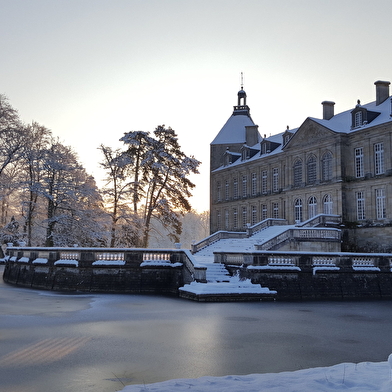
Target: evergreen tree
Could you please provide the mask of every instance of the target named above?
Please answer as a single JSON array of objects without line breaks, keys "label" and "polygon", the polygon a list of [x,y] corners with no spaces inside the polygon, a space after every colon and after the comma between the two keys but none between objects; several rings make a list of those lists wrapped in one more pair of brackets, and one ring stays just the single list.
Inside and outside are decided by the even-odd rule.
[{"label": "evergreen tree", "polygon": [[[162,125],[157,127],[154,132],[154,137],[150,137],[148,133],[144,133],[142,139],[144,144],[140,143],[140,133],[136,132],[127,133],[121,140],[128,146],[127,153],[130,159],[130,171],[133,175],[134,190],[138,194],[133,196],[134,212],[141,219],[142,231],[139,245],[147,248],[153,219],[157,219],[169,230],[169,236],[174,241],[178,241],[181,231],[181,216],[192,209],[188,200],[195,185],[189,180],[188,176],[193,173],[198,173],[199,162],[193,156],[189,157],[182,152],[175,131]],[[140,153],[135,158],[135,145]]]}]

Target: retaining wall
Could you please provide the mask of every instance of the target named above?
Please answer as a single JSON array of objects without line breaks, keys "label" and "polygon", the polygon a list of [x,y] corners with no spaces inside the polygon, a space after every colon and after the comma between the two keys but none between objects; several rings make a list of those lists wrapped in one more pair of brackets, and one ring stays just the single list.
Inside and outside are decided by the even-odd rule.
[{"label": "retaining wall", "polygon": [[117,293],[169,294],[178,295],[178,288],[192,281],[195,275],[199,275],[203,282],[203,270],[205,278],[205,268],[198,269],[192,268],[193,264],[185,250],[127,250],[121,249],[113,250],[70,248],[57,249],[49,248],[15,248],[8,249],[8,259],[5,266],[3,277],[5,282],[20,286],[48,290]]}]

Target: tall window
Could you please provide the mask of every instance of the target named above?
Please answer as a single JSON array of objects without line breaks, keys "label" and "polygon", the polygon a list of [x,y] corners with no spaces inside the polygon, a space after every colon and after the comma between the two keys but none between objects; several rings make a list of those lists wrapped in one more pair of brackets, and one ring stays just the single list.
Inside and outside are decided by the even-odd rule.
[{"label": "tall window", "polygon": [[261,220],[263,220],[267,219],[268,214],[267,213],[267,205],[265,204],[264,203],[261,207]]},{"label": "tall window", "polygon": [[238,213],[237,208],[233,208],[233,224],[234,228],[238,228]]},{"label": "tall window", "polygon": [[333,204],[331,195],[328,194],[323,197],[323,210],[324,214],[332,214],[333,208]]},{"label": "tall window", "polygon": [[293,168],[294,180],[294,186],[301,186],[302,182],[302,161],[299,159],[297,159],[294,164]]},{"label": "tall window", "polygon": [[262,172],[262,193],[265,194],[266,194],[268,190],[267,187],[267,171],[265,170],[263,171]]},{"label": "tall window", "polygon": [[244,197],[244,199],[247,195],[247,176],[243,176],[242,179],[242,197]]},{"label": "tall window", "polygon": [[217,229],[218,231],[221,230],[221,214],[219,210],[217,212]]},{"label": "tall window", "polygon": [[303,221],[302,220],[302,200],[300,199],[296,199],[295,202],[294,206],[295,212],[295,220],[299,222]]},{"label": "tall window", "polygon": [[312,155],[308,158],[307,163],[307,183],[310,184],[314,184],[316,181],[317,176],[316,167],[316,157],[313,155]]},{"label": "tall window", "polygon": [[278,192],[279,190],[279,169],[277,168],[273,168],[273,192]]},{"label": "tall window", "polygon": [[226,209],[224,212],[225,226],[225,230],[228,230],[229,228],[229,210]]},{"label": "tall window", "polygon": [[364,192],[362,191],[358,191],[360,192],[356,192],[356,196],[357,214],[357,220],[364,220],[365,218],[365,203]]},{"label": "tall window", "polygon": [[363,149],[362,147],[360,148],[356,148],[355,151],[355,168],[356,178],[360,178],[364,176],[364,172],[363,161],[364,160],[363,153]]},{"label": "tall window", "polygon": [[279,217],[279,204],[275,202],[273,203],[272,204],[273,214],[273,218],[278,219]]},{"label": "tall window", "polygon": [[230,181],[226,180],[225,185],[225,200],[229,200],[230,193],[229,190],[229,182]]},{"label": "tall window", "polygon": [[354,122],[354,127],[358,127],[362,125],[362,113],[361,111],[357,111],[359,112],[355,113],[355,119],[354,117],[355,124]]},{"label": "tall window", "polygon": [[237,178],[234,178],[233,181],[233,196],[236,200],[238,197],[238,182]]},{"label": "tall window", "polygon": [[255,196],[257,193],[257,175],[256,173],[252,173],[251,178],[251,192],[252,196]]},{"label": "tall window", "polygon": [[253,205],[251,208],[251,224],[254,225],[257,223],[257,207]]},{"label": "tall window", "polygon": [[316,197],[313,196],[309,198],[308,205],[308,218],[310,219],[317,215],[317,201]]},{"label": "tall window", "polygon": [[217,183],[217,201],[220,202],[221,200],[221,183],[219,180]]},{"label": "tall window", "polygon": [[328,151],[323,155],[322,160],[322,181],[328,181],[332,179],[332,156],[331,152]]},{"label": "tall window", "polygon": [[383,174],[384,172],[384,156],[383,143],[376,143],[374,146],[375,169],[375,174],[378,175]]},{"label": "tall window", "polygon": [[375,190],[376,196],[376,213],[377,219],[386,219],[385,190],[381,188],[382,189],[377,189]]},{"label": "tall window", "polygon": [[242,227],[246,227],[248,222],[247,221],[247,209],[246,207],[242,207]]}]

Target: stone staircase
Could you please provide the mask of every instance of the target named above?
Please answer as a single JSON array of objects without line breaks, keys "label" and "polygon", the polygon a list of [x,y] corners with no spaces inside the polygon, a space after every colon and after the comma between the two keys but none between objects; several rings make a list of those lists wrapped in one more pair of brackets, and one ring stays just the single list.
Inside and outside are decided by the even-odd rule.
[{"label": "stone staircase", "polygon": [[214,252],[218,251],[237,252],[253,250],[255,244],[261,244],[282,233],[293,226],[271,226],[265,228],[251,237],[247,238],[241,238],[222,239],[204,248],[193,255],[194,259],[198,265],[207,267],[206,274],[207,283],[201,283],[193,282],[180,288],[180,297],[191,299],[198,301],[249,301],[272,300],[276,297],[276,292],[262,287],[258,284],[252,284],[250,280],[242,281],[236,276],[231,276],[223,263],[214,263]]},{"label": "stone staircase", "polygon": [[237,252],[254,250],[254,245],[260,245],[281,234],[291,228],[296,227],[293,225],[284,225],[282,226],[271,226],[267,227],[250,237],[246,238],[237,238],[221,239],[202,249],[193,255],[196,261],[200,264],[205,264],[207,265],[214,262],[214,257],[213,252],[223,251],[230,252],[230,251]]}]

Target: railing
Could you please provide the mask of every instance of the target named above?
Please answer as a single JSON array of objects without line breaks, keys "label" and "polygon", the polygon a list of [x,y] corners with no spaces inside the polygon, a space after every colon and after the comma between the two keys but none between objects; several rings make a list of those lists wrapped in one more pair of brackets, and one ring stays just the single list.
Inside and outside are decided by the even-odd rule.
[{"label": "railing", "polygon": [[247,233],[248,237],[249,237],[255,234],[268,227],[273,226],[287,225],[288,224],[286,220],[284,219],[278,219],[268,218],[254,225],[247,228]]},{"label": "railing", "polygon": [[8,247],[6,260],[9,262],[21,262],[33,264],[48,265],[82,267],[92,267],[96,268],[103,267],[140,266],[142,267],[159,265],[160,261],[162,266],[179,266],[181,263],[189,273],[189,276],[196,281],[206,281],[206,268],[197,265],[190,251],[179,249],[165,249],[119,248],[50,248],[28,247]]},{"label": "railing", "polygon": [[[288,225],[287,220],[281,219],[268,218],[252,226],[247,227],[245,232],[241,232],[219,231],[214,233],[197,243],[191,245],[191,250],[193,254],[221,239],[238,238],[248,238],[268,227],[280,225]],[[315,228],[317,226],[336,226],[341,223],[341,219],[340,215],[320,214],[304,222],[297,223],[297,227],[311,227]],[[270,249],[274,246],[287,239],[287,235],[282,234],[271,240],[271,246],[263,246],[262,249]],[[324,236],[326,237],[318,237],[319,233],[312,238],[332,238],[337,239],[334,234],[332,237]],[[329,232],[334,229],[326,229],[328,234]]]},{"label": "railing", "polygon": [[191,250],[193,254],[208,246],[216,242],[221,239],[236,239],[247,238],[253,235],[270,226],[277,225],[284,225],[288,222],[284,219],[277,219],[269,218],[251,226],[247,227],[246,232],[219,231],[214,233],[197,243],[191,245]]},{"label": "railing", "polygon": [[326,226],[338,226],[341,222],[341,216],[339,215],[325,214],[319,214],[303,222],[296,223],[298,227],[307,227]]},{"label": "railing", "polygon": [[341,241],[341,232],[339,229],[329,228],[314,228],[310,229],[306,228],[290,228],[273,238],[259,245],[255,245],[256,249],[261,250],[267,250],[272,249],[278,245],[282,243],[291,239],[298,240],[326,240]]},{"label": "railing", "polygon": [[193,254],[210,245],[216,242],[221,239],[225,239],[234,238],[234,239],[247,238],[247,233],[245,232],[236,232],[222,231],[218,231],[207,237],[201,241],[197,243],[191,245],[191,250]]},{"label": "railing", "polygon": [[392,272],[392,254],[386,253],[371,254],[340,252],[311,252],[269,251],[259,250],[261,251],[235,252],[214,252],[214,261],[226,264],[241,266],[245,266],[251,269],[263,269],[271,267],[279,269],[279,267],[297,267],[294,269],[303,271],[310,270],[341,270],[355,272],[379,271],[388,272]]}]

